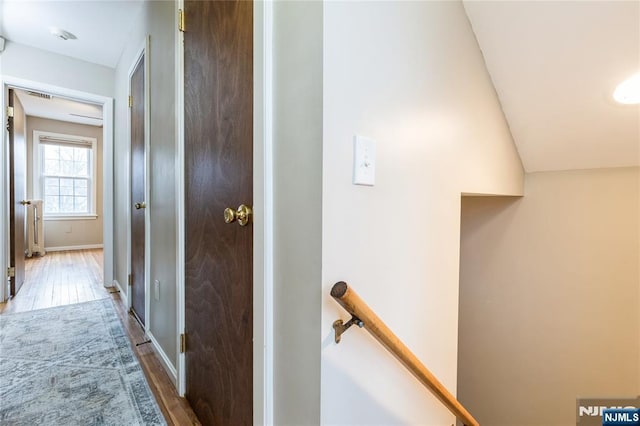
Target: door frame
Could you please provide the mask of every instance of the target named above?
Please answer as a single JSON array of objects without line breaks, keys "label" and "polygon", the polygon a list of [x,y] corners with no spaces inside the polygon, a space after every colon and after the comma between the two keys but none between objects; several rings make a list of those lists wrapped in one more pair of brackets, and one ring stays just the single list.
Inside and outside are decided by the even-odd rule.
[{"label": "door frame", "polygon": [[[274,425],[273,403],[274,399],[273,360],[274,343],[273,256],[273,141],[272,137],[273,107],[273,2],[254,1],[254,65],[253,180],[253,287],[253,328],[254,332],[253,351],[253,402],[254,424]],[[176,273],[177,293],[177,326],[176,346],[178,355],[177,364],[177,387],[179,395],[184,396],[186,389],[186,357],[179,350],[180,335],[185,329],[185,205],[184,128],[185,124],[184,109],[184,36],[176,24],[175,36],[176,44],[176,139],[176,191],[178,224],[177,231]],[[184,0],[177,0],[175,17],[184,9]]]},{"label": "door frame", "polygon": [[4,127],[7,119],[8,89],[13,88],[47,93],[57,96],[69,98],[102,106],[103,110],[103,132],[102,136],[103,164],[103,250],[104,274],[103,278],[105,286],[112,286],[114,282],[114,247],[113,238],[106,238],[113,235],[113,148],[114,102],[113,98],[35,81],[8,76],[2,76],[2,96],[0,96],[0,105],[3,121],[3,135],[1,139],[4,147],[0,151],[0,180],[5,196],[0,198],[0,242],[0,269],[4,277],[0,286],[0,302],[6,301],[8,297],[5,272],[9,263],[9,198],[8,191],[9,187],[8,152],[8,135]]},{"label": "door frame", "polygon": [[[149,178],[150,120],[150,80],[150,62],[148,57],[150,50],[150,36],[146,35],[142,42],[128,71],[127,78],[127,86],[128,94],[131,94],[131,78],[137,66],[144,56],[144,133],[144,173],[145,181],[144,194],[146,206],[144,210],[145,222],[145,254],[144,265],[145,277],[144,281],[145,293],[145,299],[144,328],[146,333],[149,329],[150,293],[150,210],[151,206],[149,198],[150,192]],[[131,207],[134,202],[131,198],[131,163],[132,159],[131,150],[131,111],[129,107],[127,117],[128,160],[129,166],[126,173],[126,179],[129,202],[127,213],[127,268],[128,274],[132,273],[131,257],[132,253],[131,242],[132,235],[131,216]],[[127,308],[131,308],[132,298],[131,285],[127,282]]]}]

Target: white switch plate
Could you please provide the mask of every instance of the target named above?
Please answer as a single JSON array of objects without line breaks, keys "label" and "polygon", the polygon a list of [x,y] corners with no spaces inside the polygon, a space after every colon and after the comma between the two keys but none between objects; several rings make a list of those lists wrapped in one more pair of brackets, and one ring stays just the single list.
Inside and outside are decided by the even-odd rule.
[{"label": "white switch plate", "polygon": [[353,178],[353,184],[358,185],[362,185],[373,186],[375,183],[375,166],[376,142],[372,139],[357,135],[354,136],[354,155]]},{"label": "white switch plate", "polygon": [[159,301],[160,295],[160,284],[159,280],[154,280],[154,299],[157,301]]}]

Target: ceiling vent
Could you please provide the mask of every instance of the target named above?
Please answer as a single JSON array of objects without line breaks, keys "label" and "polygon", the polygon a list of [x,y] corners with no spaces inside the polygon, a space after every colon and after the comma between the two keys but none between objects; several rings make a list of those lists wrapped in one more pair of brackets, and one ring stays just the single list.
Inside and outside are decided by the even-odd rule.
[{"label": "ceiling vent", "polygon": [[40,98],[47,99],[51,99],[52,97],[51,95],[37,92],[31,91],[27,91],[27,93],[28,95]]}]

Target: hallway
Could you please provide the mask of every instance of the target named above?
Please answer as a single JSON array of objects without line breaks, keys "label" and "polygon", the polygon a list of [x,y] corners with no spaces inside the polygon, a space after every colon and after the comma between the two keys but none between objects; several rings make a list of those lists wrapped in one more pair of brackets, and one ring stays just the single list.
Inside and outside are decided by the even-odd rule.
[{"label": "hallway", "polygon": [[51,252],[42,257],[26,258],[26,279],[24,285],[15,297],[7,302],[0,304],[0,322],[3,314],[25,312],[103,299],[112,297],[116,311],[146,377],[149,386],[155,397],[168,425],[199,425],[198,420],[185,399],[178,396],[174,386],[161,364],[152,346],[146,343],[147,339],[144,332],[133,316],[128,314],[125,304],[118,293],[112,289],[103,287],[102,249]]}]

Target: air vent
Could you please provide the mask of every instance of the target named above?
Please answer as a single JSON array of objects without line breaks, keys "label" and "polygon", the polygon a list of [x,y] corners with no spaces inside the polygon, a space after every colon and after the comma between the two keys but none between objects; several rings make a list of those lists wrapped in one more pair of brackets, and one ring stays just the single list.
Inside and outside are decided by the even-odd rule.
[{"label": "air vent", "polygon": [[51,99],[52,97],[51,95],[37,92],[29,91],[26,93],[31,96],[37,97],[45,99]]}]

